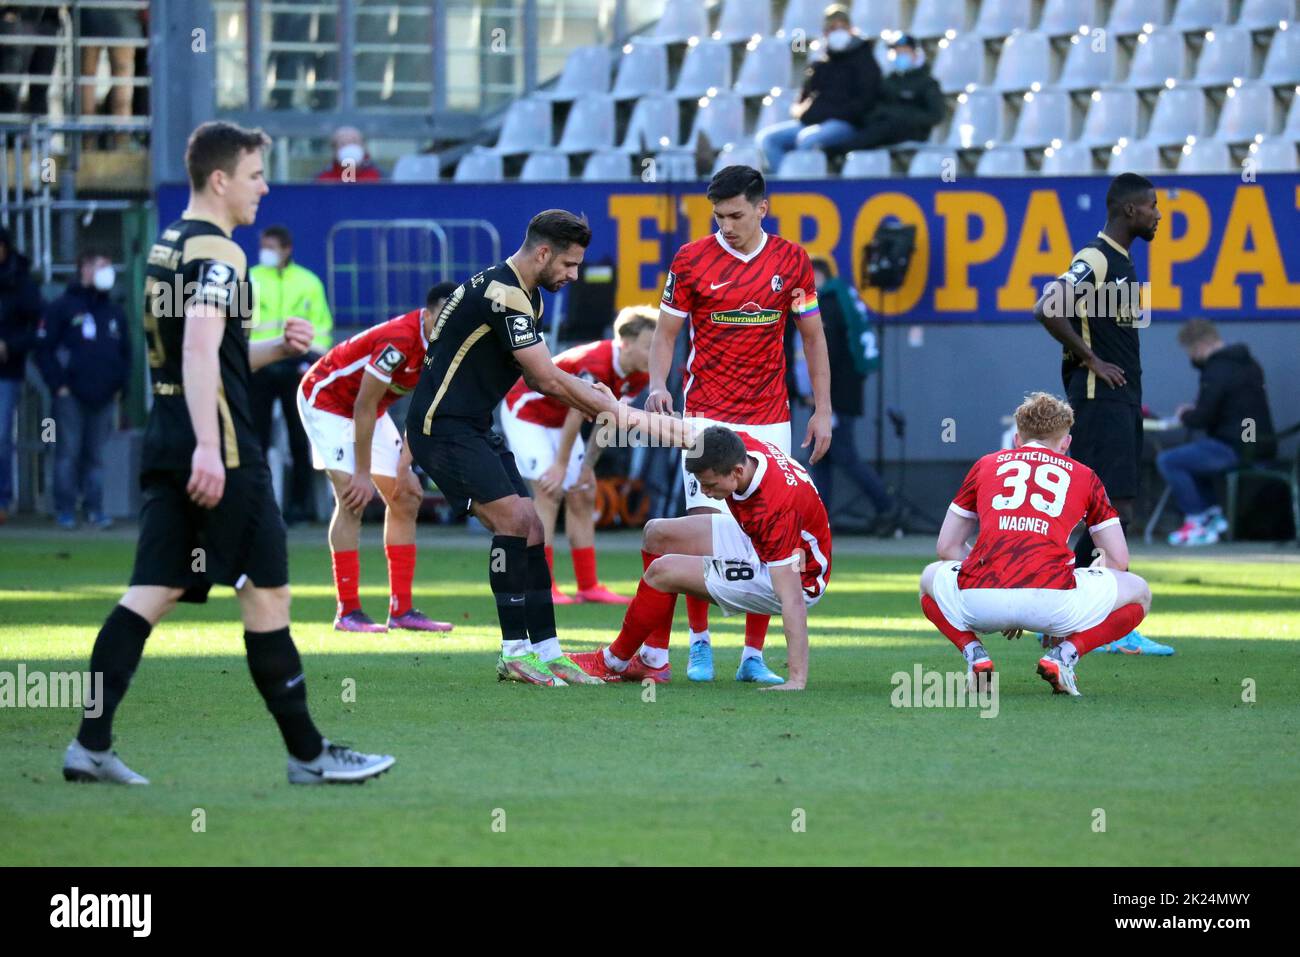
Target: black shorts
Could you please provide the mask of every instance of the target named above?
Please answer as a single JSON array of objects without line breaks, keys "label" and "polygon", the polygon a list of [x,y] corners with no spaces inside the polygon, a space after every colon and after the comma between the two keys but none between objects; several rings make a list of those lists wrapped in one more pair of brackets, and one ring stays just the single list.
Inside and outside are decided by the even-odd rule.
[{"label": "black shorts", "polygon": [[269,469],[264,464],[227,470],[223,497],[214,509],[203,509],[191,501],[186,491],[189,473],[173,470],[148,470],[141,475],[142,498],[139,535],[131,585],[160,586],[185,589],[181,601],[203,603],[212,584],[239,585],[245,577],[257,587],[270,588],[288,585],[286,529],[274,496]]},{"label": "black shorts", "polygon": [[1069,453],[1071,457],[1089,467],[1098,475],[1111,499],[1135,499],[1138,494],[1140,465],[1144,438],[1140,406],[1118,401],[1090,400],[1079,403],[1074,409],[1075,417]]},{"label": "black shorts", "polygon": [[471,502],[485,504],[512,495],[529,496],[528,487],[518,472],[513,455],[507,448],[503,438],[489,426],[481,427],[464,419],[434,418],[430,436],[420,430],[408,431],[407,439],[414,460],[434,482],[457,513],[469,510]]}]

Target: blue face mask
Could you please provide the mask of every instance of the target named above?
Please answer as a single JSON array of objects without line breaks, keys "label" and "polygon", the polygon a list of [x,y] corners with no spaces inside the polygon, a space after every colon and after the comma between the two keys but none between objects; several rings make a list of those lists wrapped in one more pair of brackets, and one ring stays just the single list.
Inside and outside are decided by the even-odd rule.
[{"label": "blue face mask", "polygon": [[914,54],[899,52],[895,54],[894,64],[896,72],[905,72],[912,69],[916,64]]}]

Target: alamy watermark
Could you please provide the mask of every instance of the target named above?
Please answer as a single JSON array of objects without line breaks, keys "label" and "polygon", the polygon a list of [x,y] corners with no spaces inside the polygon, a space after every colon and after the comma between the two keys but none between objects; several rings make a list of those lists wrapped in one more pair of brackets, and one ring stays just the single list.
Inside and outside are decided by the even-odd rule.
[{"label": "alamy watermark", "polygon": [[[1045,285],[1042,312],[1044,316],[1054,318],[1111,318],[1119,325],[1137,328],[1147,328],[1151,322],[1151,285],[1147,282],[1108,282],[1099,284],[1089,283],[1079,284],[1054,282]],[[1087,265],[1079,262],[1072,269]]]},{"label": "alamy watermark", "polygon": [[19,663],[16,672],[0,671],[0,708],[67,708],[83,710],[87,718],[99,718],[103,712],[103,672],[61,672],[29,671],[25,664]]},{"label": "alamy watermark", "polygon": [[890,677],[894,689],[890,697],[891,706],[897,708],[977,708],[981,718],[996,718],[1000,712],[998,675],[996,671],[983,675],[972,689],[964,672],[925,671],[918,662],[911,672],[899,671]]}]

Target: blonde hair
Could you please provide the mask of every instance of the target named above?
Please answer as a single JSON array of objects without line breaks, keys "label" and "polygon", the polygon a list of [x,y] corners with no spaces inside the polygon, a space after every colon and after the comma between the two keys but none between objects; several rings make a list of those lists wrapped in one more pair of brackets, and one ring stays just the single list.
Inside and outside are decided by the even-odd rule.
[{"label": "blonde hair", "polygon": [[648,305],[625,307],[620,311],[613,324],[614,335],[619,338],[634,339],[641,335],[646,329],[653,330],[657,328],[658,311],[656,307]]},{"label": "blonde hair", "polygon": [[1028,395],[1014,413],[1016,429],[1022,440],[1027,441],[1060,438],[1069,432],[1074,422],[1074,413],[1067,402],[1049,393],[1035,392]]}]

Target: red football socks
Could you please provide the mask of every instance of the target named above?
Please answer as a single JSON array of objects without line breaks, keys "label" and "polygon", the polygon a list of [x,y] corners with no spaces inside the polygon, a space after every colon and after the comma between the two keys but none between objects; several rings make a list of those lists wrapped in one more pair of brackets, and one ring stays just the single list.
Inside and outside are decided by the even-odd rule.
[{"label": "red football socks", "polygon": [[361,608],[359,600],[359,551],[332,552],[333,573],[337,598],[337,614],[341,617]]},{"label": "red football socks", "polygon": [[979,639],[974,632],[959,630],[948,621],[933,598],[928,595],[923,595],[921,599],[921,607],[928,620],[962,652],[967,645]]},{"label": "red football socks", "polygon": [[397,616],[404,614],[412,609],[412,585],[416,561],[416,545],[412,544],[385,546],[390,586],[390,615]]},{"label": "red football socks", "polygon": [[552,582],[554,585],[553,558],[553,547],[548,545],[543,547],[548,568],[551,573]]},{"label": "red football socks", "polygon": [[759,651],[763,649],[770,621],[770,616],[748,613],[745,622],[745,646]]},{"label": "red football socks", "polygon": [[1130,603],[1115,610],[1101,623],[1090,629],[1076,633],[1068,638],[1069,642],[1074,645],[1079,655],[1082,656],[1103,645],[1122,638],[1138,626],[1145,616],[1145,612],[1140,604]]},{"label": "red football socks", "polygon": [[[643,579],[639,584],[634,601],[628,607],[620,633],[609,649],[610,654],[622,660],[629,660],[644,643],[652,647],[667,648],[677,597],[676,593],[662,592],[646,583]],[[643,565],[647,568],[658,555],[643,551]]]},{"label": "red football socks", "polygon": [[572,549],[572,559],[578,590],[584,590],[595,588],[598,584],[596,556],[594,546],[583,548]]},{"label": "red football socks", "polygon": [[699,633],[706,632],[709,627],[709,610],[710,602],[704,599],[688,595],[686,601],[689,627],[692,632]]}]

